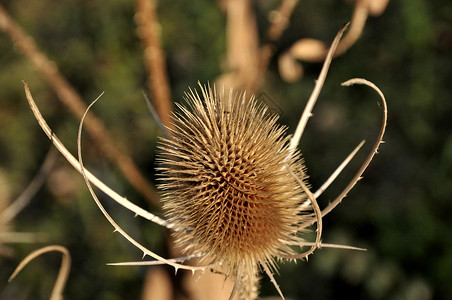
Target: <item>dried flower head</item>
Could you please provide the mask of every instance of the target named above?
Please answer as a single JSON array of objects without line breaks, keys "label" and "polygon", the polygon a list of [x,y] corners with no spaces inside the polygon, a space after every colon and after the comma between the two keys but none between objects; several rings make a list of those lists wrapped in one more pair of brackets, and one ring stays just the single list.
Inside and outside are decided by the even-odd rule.
[{"label": "dried flower head", "polygon": [[247,99],[246,94],[231,90],[227,92],[223,89],[219,92],[209,87],[201,87],[202,99],[197,92],[191,91],[186,97],[189,108],[179,105],[180,112],[174,115],[170,141],[166,139],[160,147],[159,169],[162,173],[160,188],[166,192],[162,199],[169,222],[182,229],[175,232],[176,242],[181,245],[190,253],[203,253],[202,263],[213,265],[221,265],[224,273],[235,276],[241,272],[253,274],[258,265],[271,265],[273,257],[293,252],[288,244],[297,244],[302,241],[297,235],[299,227],[306,219],[306,211],[310,207],[301,205],[309,199],[296,178],[303,180],[305,176],[303,163],[298,152],[292,152],[289,148],[289,137],[285,132],[285,128],[277,124],[278,115],[270,114],[266,106],[257,104],[254,98]]},{"label": "dried flower head", "polygon": [[[342,85],[364,84],[376,90],[382,99],[383,117],[379,135],[368,156],[344,190],[321,211],[316,200],[347,164],[363,143],[358,146],[316,192],[312,193],[306,183],[305,169],[297,147],[326,77],[331,60],[346,26],[344,26],[334,40],[312,93],[303,112],[293,137],[286,135],[285,128],[277,124],[278,117],[267,112],[266,106],[256,102],[252,96],[249,101],[244,94],[231,90],[227,94],[223,89],[218,93],[208,87],[201,88],[202,96],[193,91],[187,95],[188,107],[179,106],[180,112],[174,115],[171,135],[160,144],[159,167],[161,174],[159,187],[164,191],[163,201],[166,214],[165,220],[137,206],[112,190],[84,168],[81,150],[81,135],[83,122],[89,109],[97,100],[89,106],[80,123],[78,138],[78,160],[68,151],[47,124],[38,109],[26,84],[25,91],[31,108],[42,129],[65,157],[83,176],[93,198],[101,211],[117,232],[139,249],[154,260],[142,262],[118,263],[122,265],[145,265],[166,264],[178,269],[204,272],[210,268],[236,280],[230,299],[237,295],[241,299],[257,299],[259,267],[267,274],[282,298],[284,297],[271,272],[276,268],[274,259],[304,259],[320,246],[333,246],[339,248],[354,248],[321,243],[322,217],[337,206],[358,181],[377,151],[384,134],[387,116],[386,102],[382,93],[375,85],[364,79],[351,79]],[[124,207],[138,215],[173,231],[177,242],[188,254],[185,258],[166,259],[148,249],[123,230],[107,212],[93,190],[91,182]],[[317,222],[315,242],[306,242],[299,236]],[[199,258],[197,265],[189,265],[186,261],[191,258]],[[299,250],[307,246],[311,248],[300,254]]]}]

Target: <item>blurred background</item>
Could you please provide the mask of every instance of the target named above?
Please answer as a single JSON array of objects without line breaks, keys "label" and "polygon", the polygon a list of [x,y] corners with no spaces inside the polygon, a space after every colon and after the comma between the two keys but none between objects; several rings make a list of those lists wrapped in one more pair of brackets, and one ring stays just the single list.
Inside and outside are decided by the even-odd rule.
[{"label": "blurred background", "polygon": [[[358,38],[347,51],[334,59],[323,89],[300,145],[313,188],[317,189],[361,140],[366,139],[366,145],[334,184],[318,200],[324,208],[343,188],[357,170],[378,134],[381,117],[378,94],[366,87],[341,87],[340,83],[354,77],[365,77],[381,88],[388,102],[389,118],[385,141],[361,180],[338,207],[325,217],[322,242],[344,244],[366,248],[367,252],[323,248],[315,252],[307,262],[282,262],[276,279],[288,299],[452,299],[452,219],[449,215],[452,210],[452,101],[451,97],[452,59],[452,5],[450,1],[403,0],[389,2],[379,14],[371,12]],[[57,1],[1,0],[0,41],[0,210],[5,210],[29,185],[44,162],[51,145],[34,118],[25,99],[22,80],[27,82],[38,105],[51,127],[74,154],[79,118],[62,103],[53,78],[27,56],[17,40],[12,41],[5,13],[30,37],[87,104],[106,91],[92,111],[104,124],[117,147],[130,156],[151,186],[155,183],[154,160],[160,131],[142,96],[142,90],[148,91],[149,60],[155,52],[143,50],[147,43],[137,25],[137,2],[122,0],[75,0]],[[281,115],[280,121],[292,134],[322,66],[316,57],[304,59],[293,47],[297,41],[310,38],[328,46],[341,26],[352,18],[358,4],[352,1],[295,1],[286,28],[273,39],[268,33],[272,24],[276,24],[281,1],[250,1],[243,29],[234,29],[233,1],[198,1],[161,1],[157,2],[154,29],[164,54],[163,74],[150,76],[166,78],[171,101],[183,103],[184,91],[197,86],[197,81],[248,87],[264,102]],[[107,262],[139,261],[142,253],[116,233],[97,208],[80,175],[58,154],[42,186],[21,211],[0,228],[0,282],[0,299],[48,299],[60,264],[61,254],[47,254],[31,262],[11,284],[6,282],[14,269],[27,254],[45,245],[61,244],[71,252],[73,263],[64,295],[68,299],[141,299],[150,268],[105,266]],[[115,190],[140,206],[159,214],[159,208],[125,178],[124,172],[106,156],[99,144],[87,132],[84,143],[84,159],[87,167]],[[169,233],[160,227],[129,212],[98,192],[107,209],[126,230],[152,250],[167,257],[173,255],[167,241]],[[255,70],[256,82],[235,82],[242,67],[236,58],[257,47],[271,50],[264,69]],[[261,297],[277,296],[276,291],[268,278],[262,277]],[[6,238],[6,233],[31,233],[24,242]],[[172,280],[174,286],[182,288],[184,271]],[[190,299],[189,293],[183,289],[176,293],[175,299]],[[150,88],[151,100],[158,100],[155,89]]]}]

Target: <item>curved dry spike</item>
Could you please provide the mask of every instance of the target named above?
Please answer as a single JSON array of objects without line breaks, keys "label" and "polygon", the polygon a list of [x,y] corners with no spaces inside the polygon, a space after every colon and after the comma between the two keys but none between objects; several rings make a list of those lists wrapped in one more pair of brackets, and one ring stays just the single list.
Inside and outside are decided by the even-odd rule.
[{"label": "curved dry spike", "polygon": [[[323,224],[322,223],[322,217],[320,208],[317,202],[315,197],[303,181],[298,178],[291,172],[307,195],[312,204],[315,215],[315,219],[317,222],[316,238],[315,242],[310,249],[300,254],[293,255],[285,254],[278,255],[283,258],[292,259],[297,259],[306,258],[315,251],[315,250],[321,242],[322,228]],[[301,224],[300,228],[302,229],[310,225],[306,222]],[[306,224],[306,226],[302,225]]]},{"label": "curved dry spike", "polygon": [[344,32],[347,28],[350,23],[347,23],[340,29],[335,38],[329,50],[321,71],[314,88],[308,101],[302,114],[298,124],[295,132],[290,142],[289,148],[293,152],[298,145],[302,135],[305,127],[312,112],[314,105],[317,100],[326,78],[328,71],[330,65],[335,51]]},{"label": "curved dry spike", "polygon": [[270,270],[266,264],[262,264],[262,266],[265,272],[270,279],[270,280],[278,292],[279,296],[280,294],[281,299],[285,300],[285,298],[282,292],[273,275]]},{"label": "curved dry spike", "polygon": [[78,131],[77,145],[78,153],[78,160],[80,167],[81,173],[89,190],[89,191],[95,202],[105,217],[115,229],[117,231],[126,239],[132,244],[139,249],[144,253],[154,258],[175,268],[176,273],[178,269],[195,270],[201,270],[211,267],[209,266],[188,266],[173,262],[160,256],[149,250],[134,239],[123,230],[114,220],[108,213],[103,206],[95,193],[87,176],[86,170],[84,167],[82,156],[81,142],[83,125],[84,120],[89,110],[99,99],[99,97],[93,101],[87,108],[81,119]]},{"label": "curved dry spike", "polygon": [[[347,81],[341,84],[343,86],[349,86],[355,84],[361,84],[366,85],[370,87],[376,91],[379,95],[381,99],[383,107],[382,123],[379,134],[373,147],[358,171],[349,183],[344,189],[322,212],[322,218],[338,205],[347,194],[361,178],[362,174],[366,169],[377,152],[379,146],[382,142],[383,137],[385,132],[387,121],[387,105],[386,100],[383,94],[380,89],[371,82],[361,78],[355,78]],[[312,219],[311,224],[315,223],[317,219]]]},{"label": "curved dry spike", "polygon": [[[348,250],[363,251],[367,251],[367,249],[353,246],[336,244],[326,243],[320,243],[317,245],[319,249],[322,248],[326,248],[343,249]],[[292,243],[288,245],[298,245],[303,247],[304,246],[311,246],[315,245],[315,243],[309,242],[304,242],[300,243]]]},{"label": "curved dry spike", "polygon": [[[129,201],[115,192],[87,170],[84,170],[87,177],[92,183],[118,203],[136,214],[157,224],[168,228],[172,228],[171,224],[155,215],[143,209]],[[76,170],[81,173],[82,168],[77,160],[67,149],[50,128],[41,114],[32,96],[27,83],[23,82],[27,100],[33,113],[41,128],[59,151]]]},{"label": "curved dry spike", "polygon": [[[165,265],[168,263],[156,260],[154,261],[140,261],[124,262],[112,263],[108,263],[105,265],[112,266],[150,266],[161,265]],[[186,260],[171,259],[167,259],[167,261],[179,263],[179,262],[183,262]],[[190,270],[195,271],[197,270],[190,269]]]},{"label": "curved dry spike", "polygon": [[[160,261],[137,261],[135,262],[127,262],[111,263],[107,263],[107,265],[116,266],[141,266],[146,265],[144,266],[153,265],[159,265],[166,264]],[[175,262],[183,262],[194,258],[198,258],[203,256],[203,253],[199,253],[201,254],[192,255],[170,259],[168,259],[168,261]]]},{"label": "curved dry spike", "polygon": [[34,251],[22,260],[8,280],[10,283],[24,267],[31,261],[42,254],[47,253],[52,251],[56,251],[62,253],[62,260],[59,272],[53,288],[51,293],[50,300],[58,300],[63,299],[62,295],[66,284],[70,269],[71,263],[71,259],[69,251],[65,247],[58,245],[50,245]]},{"label": "curved dry spike", "polygon": [[338,176],[346,166],[353,158],[366,141],[364,140],[360,142],[360,143],[347,157],[331,175],[319,189],[314,193],[314,197],[317,198],[321,195]]},{"label": "curved dry spike", "polygon": [[152,104],[152,103],[144,91],[142,91],[144,97],[148,107],[150,111],[158,125],[160,129],[164,135],[166,139],[170,140],[170,136],[169,136],[168,132],[165,127],[161,121],[160,117],[159,117],[157,112]]}]

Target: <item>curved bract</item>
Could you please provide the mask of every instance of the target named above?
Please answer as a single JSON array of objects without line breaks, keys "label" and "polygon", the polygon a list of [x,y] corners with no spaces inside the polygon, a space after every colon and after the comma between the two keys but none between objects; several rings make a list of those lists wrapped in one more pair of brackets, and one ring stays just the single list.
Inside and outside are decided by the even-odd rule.
[{"label": "curved bract", "polygon": [[69,251],[65,247],[58,245],[49,245],[36,250],[31,253],[26,257],[22,260],[13,273],[10,277],[8,281],[11,282],[28,263],[36,258],[41,255],[50,252],[60,252],[62,255],[62,260],[59,272],[50,296],[49,299],[52,300],[63,300],[63,295],[64,289],[68,278],[71,265],[71,257]]}]

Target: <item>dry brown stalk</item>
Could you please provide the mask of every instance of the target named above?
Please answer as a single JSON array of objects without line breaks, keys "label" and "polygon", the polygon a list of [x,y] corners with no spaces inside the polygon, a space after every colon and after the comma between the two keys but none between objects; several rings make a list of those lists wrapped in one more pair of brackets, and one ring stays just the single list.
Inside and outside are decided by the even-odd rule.
[{"label": "dry brown stalk", "polygon": [[226,74],[221,76],[219,81],[226,86],[236,87],[244,89],[251,94],[255,92],[262,84],[264,80],[267,67],[274,52],[274,42],[278,40],[282,33],[289,23],[290,17],[299,0],[283,0],[279,8],[271,13],[271,23],[266,35],[267,42],[263,45],[259,46],[258,34],[256,24],[256,19],[250,1],[234,0],[227,0],[227,49],[228,69]]},{"label": "dry brown stalk", "polygon": [[259,69],[259,62],[258,58],[259,48],[258,34],[256,24],[256,18],[252,8],[251,0],[227,0],[227,23],[226,27],[227,41],[227,72],[219,78],[219,86],[232,87],[240,88],[252,92],[255,79],[258,75]]},{"label": "dry brown stalk", "polygon": [[277,11],[272,12],[271,17],[271,25],[268,30],[267,34],[267,38],[269,42],[273,42],[280,38],[281,35],[285,28],[288,26],[290,17],[299,0],[283,0],[280,6]]},{"label": "dry brown stalk", "polygon": [[62,255],[62,260],[59,272],[50,296],[49,300],[63,300],[63,293],[68,277],[71,265],[71,257],[69,251],[65,247],[58,245],[50,245],[52,246],[47,246],[34,251],[24,258],[17,267],[14,272],[10,277],[8,281],[11,282],[26,265],[31,261],[37,257],[43,254],[50,252],[60,252]]},{"label": "dry brown stalk", "polygon": [[340,203],[339,199],[343,199],[361,178],[362,175],[369,165],[373,158],[376,153],[377,155],[379,146],[383,143],[383,137],[386,129],[387,119],[387,104],[384,95],[380,89],[376,85],[369,81],[361,78],[354,78],[342,83],[341,86],[351,86],[356,84],[365,85],[371,88],[379,94],[381,101],[383,116],[379,133],[377,139],[372,148],[370,152],[361,166],[352,179],[343,191],[338,195],[336,199],[331,202],[322,212],[322,217],[329,213],[332,209]]},{"label": "dry brown stalk", "polygon": [[[338,56],[346,52],[358,39],[361,35],[366,23],[368,15],[378,16],[384,12],[389,1],[390,0],[356,0],[355,7],[352,18],[351,23],[349,30],[342,40],[338,47],[334,56]],[[321,61],[325,58],[326,51],[324,55],[319,61]]]},{"label": "dry brown stalk", "polygon": [[[299,0],[282,0],[278,9],[270,13],[270,24],[266,36],[266,41],[259,49],[259,44],[255,17],[249,1],[227,0],[219,4],[227,8],[227,27],[227,46],[228,68],[227,73],[221,76],[219,81],[226,86],[238,87],[246,90],[251,93],[255,92],[263,83],[268,65],[275,51],[274,43],[279,39],[284,30],[288,26],[290,17]],[[302,60],[312,62],[320,62],[324,61],[328,52],[328,47],[321,41],[309,38],[299,39],[289,50],[279,57],[279,66],[281,77],[289,83],[300,79],[303,73],[303,68],[297,60]],[[341,55],[349,49],[360,37],[364,28],[368,15],[379,16],[385,9],[390,0],[356,0],[350,27],[347,33],[341,41],[333,57]]]},{"label": "dry brown stalk", "polygon": [[[156,4],[154,0],[136,0],[136,10],[135,21],[137,25],[137,33],[143,45],[143,56],[147,74],[147,81],[148,87],[152,95],[153,105],[162,125],[170,128],[172,125],[170,121],[170,117],[173,107],[169,82],[166,68],[165,55],[161,45],[161,28],[156,11]],[[151,297],[161,299],[173,299],[170,287],[162,290],[162,282],[169,284],[170,278],[166,272],[161,269],[159,270],[149,271],[147,277],[143,290],[143,299]],[[167,130],[163,134],[166,135],[171,132]],[[166,296],[164,296],[158,291],[162,291]]]},{"label": "dry brown stalk", "polygon": [[271,25],[267,32],[267,43],[262,46],[260,52],[260,63],[259,67],[261,75],[267,68],[270,60],[274,52],[274,42],[278,40],[286,27],[288,26],[290,18],[295,8],[299,1],[297,0],[283,0],[278,10],[273,12],[271,18]]},{"label": "dry brown stalk", "polygon": [[[290,48],[279,57],[279,68],[282,78],[288,82],[292,82],[301,78],[303,72],[303,68],[297,60],[312,62],[321,62],[325,60],[329,48],[322,41],[310,38],[303,38],[294,43]],[[346,52],[360,37],[367,21],[368,15],[377,16],[383,13],[389,1],[390,0],[356,0],[354,9],[348,32],[340,42],[334,55],[336,57]],[[271,57],[271,52],[263,52],[263,58]]]},{"label": "dry brown stalk", "polygon": [[137,27],[138,36],[142,41],[144,49],[144,60],[148,75],[148,85],[153,97],[156,110],[164,126],[170,126],[170,115],[173,109],[173,105],[171,99],[171,95],[165,61],[165,56],[160,44],[160,26],[156,12],[156,5],[154,0],[137,0],[136,5],[136,13],[135,18],[138,28]]},{"label": "dry brown stalk", "polygon": [[[348,50],[358,39],[361,35],[365,25],[368,15],[368,0],[356,0],[355,6],[348,31],[340,42],[334,55],[334,57],[340,56]],[[293,58],[310,62],[321,62],[325,60],[329,48],[321,41],[309,38],[303,38],[298,41],[292,46],[288,52],[293,56]]]},{"label": "dry brown stalk", "polygon": [[[0,29],[8,35],[14,44],[30,61],[43,76],[57,95],[59,100],[64,104],[80,119],[86,109],[86,106],[81,97],[60,72],[55,63],[47,58],[43,52],[41,52],[32,37],[28,36],[12,18],[8,14],[0,4]],[[120,169],[129,183],[135,187],[149,202],[158,207],[160,206],[157,193],[140,172],[128,154],[121,150],[110,136],[103,122],[91,113],[87,116],[86,123],[86,127],[93,139],[111,161],[113,161]]]},{"label": "dry brown stalk", "polygon": [[[357,0],[355,6],[352,17],[350,27],[347,33],[341,41],[335,53],[335,57],[340,55],[346,52],[358,39],[360,37],[365,26],[368,15],[368,4],[369,0]],[[324,57],[319,60],[322,61]]]},{"label": "dry brown stalk", "polygon": [[[321,62],[325,60],[328,50],[327,45],[322,41],[310,38],[304,38],[295,42],[288,50],[281,54],[278,60],[279,71],[282,78],[287,82],[293,82],[300,79],[303,73],[303,67],[297,60],[312,62]],[[347,33],[341,41],[334,55],[336,57],[344,53],[358,40],[362,33],[369,15],[378,16],[384,12],[389,0],[355,0],[353,15],[351,19],[351,24]],[[262,53],[262,61],[270,58],[272,54],[271,48],[267,47]]]}]

